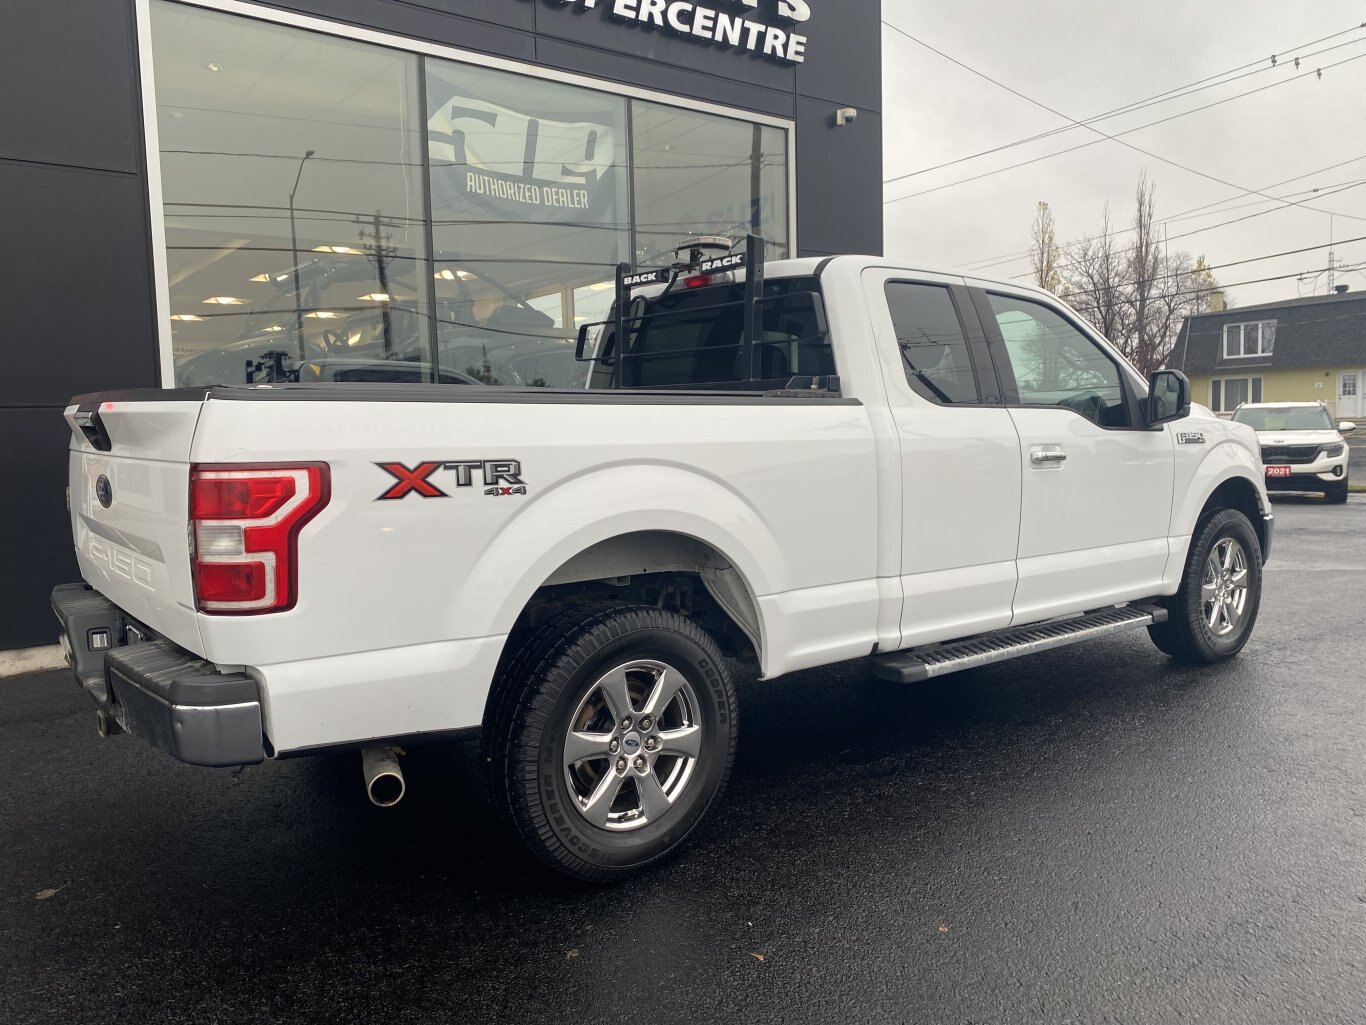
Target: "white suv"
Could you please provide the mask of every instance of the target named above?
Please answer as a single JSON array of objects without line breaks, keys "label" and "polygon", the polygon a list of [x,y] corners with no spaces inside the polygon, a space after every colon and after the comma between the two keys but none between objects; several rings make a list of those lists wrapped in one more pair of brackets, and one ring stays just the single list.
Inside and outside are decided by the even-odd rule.
[{"label": "white suv", "polygon": [[1257,431],[1268,491],[1322,492],[1329,503],[1343,503],[1347,499],[1349,450],[1343,435],[1356,429],[1353,423],[1343,422],[1335,425],[1321,402],[1285,402],[1240,405],[1233,415],[1233,420],[1250,426]]}]

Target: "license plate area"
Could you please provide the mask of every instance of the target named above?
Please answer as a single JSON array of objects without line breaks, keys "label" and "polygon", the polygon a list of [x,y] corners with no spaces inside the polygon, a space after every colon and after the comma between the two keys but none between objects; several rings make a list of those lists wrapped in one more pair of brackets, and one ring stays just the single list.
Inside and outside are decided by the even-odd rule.
[{"label": "license plate area", "polygon": [[1274,465],[1265,467],[1266,478],[1290,477],[1293,469],[1289,466]]}]

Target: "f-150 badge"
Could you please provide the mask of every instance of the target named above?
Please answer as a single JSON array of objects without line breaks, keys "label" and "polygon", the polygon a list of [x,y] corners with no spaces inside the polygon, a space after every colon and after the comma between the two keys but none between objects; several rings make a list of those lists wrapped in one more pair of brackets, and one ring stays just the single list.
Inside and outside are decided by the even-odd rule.
[{"label": "f-150 badge", "polygon": [[[412,468],[401,462],[383,462],[374,464],[397,480],[377,500],[400,500],[413,493],[423,498],[450,497],[449,493],[431,481],[432,476],[440,471],[454,472],[454,489],[483,486],[485,496],[502,497],[528,494],[522,475],[521,463],[517,460],[474,460],[452,461],[438,460],[420,463]],[[476,484],[474,478],[477,473],[483,484]],[[453,486],[449,481],[443,480],[447,487]]]},{"label": "f-150 badge", "polygon": [[1176,439],[1178,444],[1206,444],[1206,439],[1203,432],[1177,432]]}]

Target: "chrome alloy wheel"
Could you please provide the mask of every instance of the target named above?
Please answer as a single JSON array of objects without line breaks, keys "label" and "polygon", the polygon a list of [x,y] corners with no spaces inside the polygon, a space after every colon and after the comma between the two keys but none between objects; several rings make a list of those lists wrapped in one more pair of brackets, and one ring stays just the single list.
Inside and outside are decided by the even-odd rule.
[{"label": "chrome alloy wheel", "polygon": [[1206,560],[1201,592],[1201,608],[1206,623],[1212,634],[1218,637],[1226,636],[1238,628],[1244,616],[1248,599],[1248,565],[1246,552],[1237,539],[1225,536],[1215,544]]},{"label": "chrome alloy wheel", "polygon": [[564,777],[572,803],[589,823],[606,830],[631,831],[660,820],[685,791],[697,767],[702,739],[698,697],[682,672],[663,662],[641,659],[616,667],[599,678],[578,706],[565,737],[563,759]]}]

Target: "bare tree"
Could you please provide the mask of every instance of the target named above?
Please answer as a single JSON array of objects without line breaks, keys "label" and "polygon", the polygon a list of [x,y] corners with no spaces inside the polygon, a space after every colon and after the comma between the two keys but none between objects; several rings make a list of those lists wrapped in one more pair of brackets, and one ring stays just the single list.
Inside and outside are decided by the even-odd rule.
[{"label": "bare tree", "polygon": [[1069,247],[1069,255],[1064,272],[1073,305],[1107,338],[1113,340],[1122,337],[1126,297],[1126,260],[1116,244],[1107,203],[1104,209],[1100,234],[1093,236],[1084,236]]},{"label": "bare tree", "polygon": [[1056,294],[1063,288],[1064,280],[1059,269],[1060,254],[1056,234],[1056,225],[1049,203],[1041,201],[1037,204],[1036,216],[1031,229],[1032,242],[1030,255],[1035,283],[1040,287]]},{"label": "bare tree", "polygon": [[1136,208],[1134,223],[1134,240],[1129,259],[1130,304],[1133,327],[1127,356],[1143,374],[1147,374],[1158,368],[1165,356],[1159,324],[1152,318],[1154,302],[1166,281],[1162,245],[1155,226],[1155,186],[1149,181],[1146,170],[1141,172],[1135,192]]},{"label": "bare tree", "polygon": [[1219,286],[1202,257],[1195,259],[1185,252],[1169,254],[1155,216],[1155,188],[1144,172],[1139,178],[1135,192],[1135,211],[1131,242],[1126,246],[1116,241],[1118,233],[1111,231],[1108,206],[1104,214],[1100,234],[1081,238],[1067,247],[1070,255],[1061,270],[1065,280],[1059,291],[1145,375],[1165,365],[1185,317],[1209,310],[1211,298]]}]

